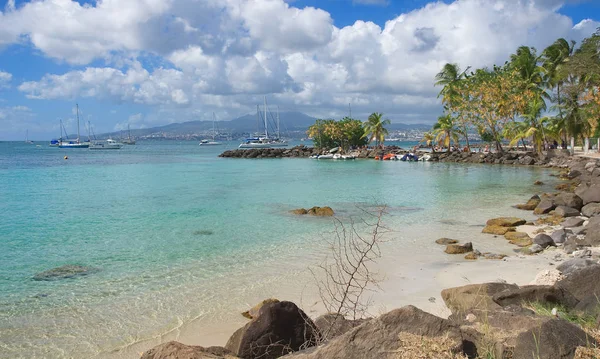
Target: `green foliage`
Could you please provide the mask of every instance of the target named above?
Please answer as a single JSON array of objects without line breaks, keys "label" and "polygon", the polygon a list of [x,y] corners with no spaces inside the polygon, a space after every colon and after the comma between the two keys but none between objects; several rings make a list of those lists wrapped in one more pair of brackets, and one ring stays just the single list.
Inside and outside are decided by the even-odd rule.
[{"label": "green foliage", "polygon": [[[554,316],[551,311],[556,308],[559,317],[572,323],[580,326],[584,328],[596,328],[596,317],[591,315],[587,315],[573,312],[569,310],[565,307],[561,305],[549,303],[534,302],[530,302],[525,305],[537,314],[543,316]],[[599,305],[600,307],[600,300]]]},{"label": "green foliage", "polygon": [[347,150],[349,148],[354,146],[359,147],[367,144],[367,139],[363,137],[364,129],[362,122],[348,117],[346,117],[339,121],[336,121],[331,119],[325,120],[319,119],[308,129],[307,134],[312,137],[314,143],[317,148],[325,148],[327,149],[339,146]]},{"label": "green foliage", "polygon": [[375,112],[370,115],[368,119],[364,124],[364,132],[362,137],[364,138],[369,137],[369,142],[376,141],[376,146],[378,146],[384,142],[385,136],[390,132],[383,126],[391,124],[389,119],[382,120],[383,114]]}]

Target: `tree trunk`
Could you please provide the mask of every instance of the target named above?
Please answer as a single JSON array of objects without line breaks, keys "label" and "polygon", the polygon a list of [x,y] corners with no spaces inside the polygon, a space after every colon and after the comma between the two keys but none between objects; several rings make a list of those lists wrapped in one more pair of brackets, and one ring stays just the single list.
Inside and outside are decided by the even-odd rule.
[{"label": "tree trunk", "polygon": [[587,137],[585,137],[584,142],[584,154],[588,154],[589,152],[589,138]]},{"label": "tree trunk", "polygon": [[570,148],[571,146],[570,151],[571,155],[574,155],[575,149],[574,151],[575,141],[575,137],[571,137],[570,142]]},{"label": "tree trunk", "polygon": [[597,152],[600,153],[600,136],[597,140]]}]

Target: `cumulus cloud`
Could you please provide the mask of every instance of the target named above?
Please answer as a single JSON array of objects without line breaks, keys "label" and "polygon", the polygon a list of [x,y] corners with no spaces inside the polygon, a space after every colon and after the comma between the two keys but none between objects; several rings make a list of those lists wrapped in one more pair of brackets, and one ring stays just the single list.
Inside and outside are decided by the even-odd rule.
[{"label": "cumulus cloud", "polygon": [[0,89],[10,87],[10,83],[12,79],[12,74],[8,73],[9,72],[0,71]]},{"label": "cumulus cloud", "polygon": [[[593,32],[600,24],[592,19],[573,24],[570,18],[555,12],[565,2],[558,0],[457,0],[451,3],[435,2],[391,19],[382,27],[372,22],[360,20],[343,28],[334,27],[332,16],[324,10],[311,7],[296,8],[294,2],[279,0],[206,0],[193,2],[184,0],[130,0],[125,3],[115,0],[104,0],[89,6],[68,0],[41,0],[8,9],[0,17],[0,43],[28,42],[47,56],[75,64],[87,64],[98,58],[110,59],[104,67],[89,67],[58,74],[47,74],[38,80],[23,82],[18,89],[31,99],[55,99],[89,97],[120,102],[158,106],[163,121],[180,120],[194,116],[207,109],[218,109],[223,118],[251,111],[261,94],[269,94],[282,106],[322,116],[345,115],[348,103],[352,103],[354,113],[363,114],[378,110],[398,121],[427,121],[435,118],[440,109],[432,79],[447,61],[477,67],[501,63],[522,44],[542,49],[559,37],[579,41]],[[159,66],[149,67],[143,57],[151,54],[162,61]],[[144,121],[156,121],[152,116],[144,116]],[[372,4],[386,1],[361,0]]]}]

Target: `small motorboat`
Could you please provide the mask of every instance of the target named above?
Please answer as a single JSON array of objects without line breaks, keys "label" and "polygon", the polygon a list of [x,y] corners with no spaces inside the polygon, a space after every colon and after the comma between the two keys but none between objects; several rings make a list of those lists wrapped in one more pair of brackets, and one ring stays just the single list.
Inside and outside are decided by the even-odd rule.
[{"label": "small motorboat", "polygon": [[357,157],[350,155],[334,154],[333,157],[333,159],[338,160],[353,160]]},{"label": "small motorboat", "polygon": [[320,160],[323,159],[332,159],[334,158],[334,154],[323,154],[325,155],[320,155],[316,158]]},{"label": "small motorboat", "polygon": [[412,153],[406,153],[399,159],[402,161],[417,161],[419,160],[418,156]]}]

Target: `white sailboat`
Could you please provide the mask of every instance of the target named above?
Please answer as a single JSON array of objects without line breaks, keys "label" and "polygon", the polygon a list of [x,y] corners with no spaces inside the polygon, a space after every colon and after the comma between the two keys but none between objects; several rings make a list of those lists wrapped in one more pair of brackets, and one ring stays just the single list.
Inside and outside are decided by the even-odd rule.
[{"label": "white sailboat", "polygon": [[199,144],[201,146],[216,145],[220,145],[223,143],[215,141],[216,132],[215,129],[215,114],[213,111],[213,124],[212,137],[212,141],[207,140],[205,139],[201,140]]},{"label": "white sailboat", "polygon": [[280,129],[279,128],[280,123],[279,116],[279,108],[277,114],[277,127],[278,137],[275,139],[269,138],[268,131],[267,108],[266,95],[264,98],[264,119],[265,133],[264,137],[258,137],[246,139],[246,141],[238,146],[241,148],[245,149],[258,148],[265,148],[286,147],[288,146],[287,142],[280,139],[279,134]]},{"label": "white sailboat", "polygon": [[136,143],[136,142],[131,136],[130,126],[128,123],[128,136],[126,139],[122,139],[122,143],[128,145],[135,145]]},{"label": "white sailboat", "polygon": [[26,136],[25,143],[32,144],[35,142],[29,140],[28,137],[28,130],[26,130]]},{"label": "white sailboat", "polygon": [[[79,121],[78,108],[78,104],[76,104],[77,124],[77,136],[76,140],[67,140],[69,139],[63,140],[61,139],[58,145],[59,148],[89,148],[90,144],[89,142],[81,142],[80,139],[80,130]],[[62,136],[62,127],[61,129],[61,138]],[[67,135],[65,132],[65,137],[67,137]],[[62,120],[61,122],[61,128],[62,126]]]}]

